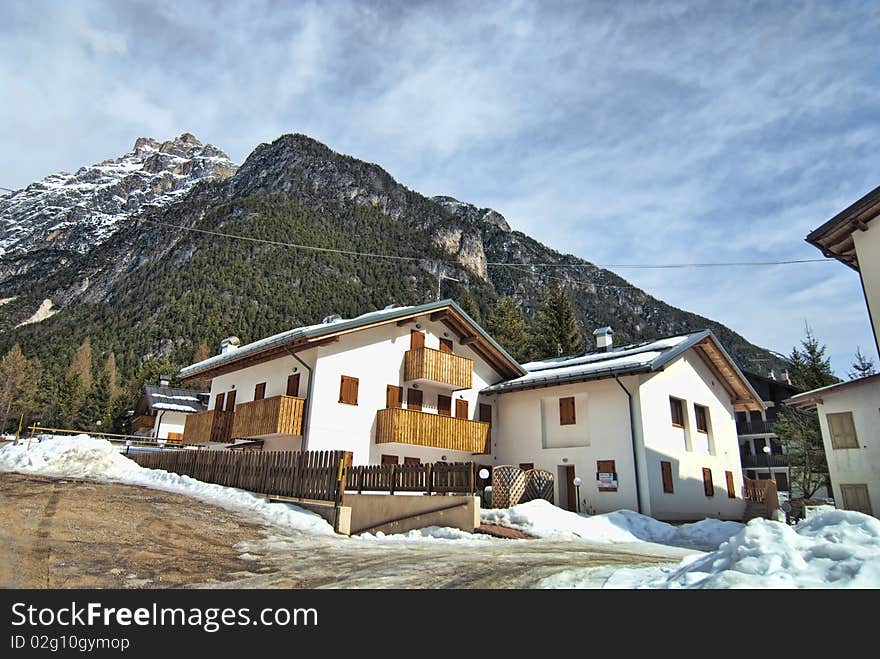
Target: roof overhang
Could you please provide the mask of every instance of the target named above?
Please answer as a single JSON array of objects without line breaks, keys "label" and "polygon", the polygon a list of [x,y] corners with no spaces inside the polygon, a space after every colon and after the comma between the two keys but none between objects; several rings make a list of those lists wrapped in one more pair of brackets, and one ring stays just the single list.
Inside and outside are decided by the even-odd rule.
[{"label": "roof overhang", "polygon": [[819,249],[826,257],[833,258],[856,270],[860,269],[853,239],[854,232],[868,230],[868,226],[880,213],[880,187],[878,187],[839,213],[807,236],[806,241]]},{"label": "roof overhang", "polygon": [[416,322],[419,317],[428,316],[431,321],[440,322],[456,335],[462,345],[466,345],[493,368],[503,378],[517,377],[525,373],[521,366],[465,312],[452,299],[405,308],[373,318],[358,318],[312,327],[298,335],[296,331],[291,331],[291,336],[263,346],[256,350],[249,350],[247,344],[233,351],[228,358],[218,361],[207,360],[208,364],[200,368],[200,363],[184,368],[179,375],[181,380],[212,378],[284,356],[337,342],[345,335],[392,323],[401,326]]},{"label": "roof overhang", "polygon": [[729,394],[734,410],[739,412],[760,411],[766,409],[760,397],[737,366],[712,333],[710,332],[707,336],[698,341],[693,348]]},{"label": "roof overhang", "polygon": [[880,383],[880,374],[876,374],[856,379],[839,383],[816,389],[799,394],[783,401],[785,404],[803,411],[811,411],[816,409],[818,405],[824,402],[824,397],[836,394],[842,391],[873,383]]}]

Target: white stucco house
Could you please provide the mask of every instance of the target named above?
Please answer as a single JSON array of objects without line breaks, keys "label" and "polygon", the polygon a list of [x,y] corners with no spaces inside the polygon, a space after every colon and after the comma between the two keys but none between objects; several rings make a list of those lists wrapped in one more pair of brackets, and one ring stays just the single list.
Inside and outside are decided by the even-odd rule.
[{"label": "white stucco house", "polygon": [[760,398],[710,331],[705,331],[613,348],[610,327],[597,331],[598,349],[587,354],[523,364],[528,374],[487,387],[483,392],[495,405],[498,432],[493,435],[492,455],[494,464],[515,464],[548,470],[555,476],[557,505],[573,510],[598,513],[627,508],[661,519],[682,520],[714,517],[739,520],[743,515],[742,474],[734,412],[764,409]]},{"label": "white stucco house", "polygon": [[145,385],[134,412],[132,423],[132,434],[174,441],[182,440],[187,416],[204,411],[207,407],[207,396],[200,391],[170,387],[168,379],[160,379],[159,385]]},{"label": "white stucco house", "polygon": [[788,399],[787,403],[804,411],[817,411],[836,507],[876,516],[880,515],[880,374],[840,383],[803,393]]}]

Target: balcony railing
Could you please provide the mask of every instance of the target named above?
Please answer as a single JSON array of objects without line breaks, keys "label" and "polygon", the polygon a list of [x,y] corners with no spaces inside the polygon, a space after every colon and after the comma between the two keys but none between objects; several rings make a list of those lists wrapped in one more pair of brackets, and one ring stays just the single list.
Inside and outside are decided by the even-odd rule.
[{"label": "balcony railing", "polygon": [[376,443],[393,442],[474,453],[482,453],[486,452],[489,429],[488,423],[404,409],[380,409],[377,415],[377,430]]},{"label": "balcony railing", "polygon": [[407,350],[405,356],[404,380],[409,381],[422,379],[445,384],[461,389],[468,389],[472,387],[473,365],[473,360],[453,354],[425,347]]},{"label": "balcony railing", "polygon": [[259,437],[273,435],[289,435],[298,436],[302,434],[304,399],[285,395],[281,395],[240,404],[236,406],[234,421],[232,425],[231,437],[235,439]]},{"label": "balcony railing", "polygon": [[748,421],[737,421],[737,435],[764,434],[772,434],[773,432],[772,427],[775,421],[769,420],[752,420]]},{"label": "balcony railing", "polygon": [[[767,468],[767,455],[749,455],[741,456],[742,468]],[[788,460],[786,455],[772,454],[769,457],[771,467],[784,467],[788,466]]]},{"label": "balcony railing", "polygon": [[186,415],[184,434],[184,442],[188,444],[211,442],[230,442],[233,417],[233,413],[215,409]]}]

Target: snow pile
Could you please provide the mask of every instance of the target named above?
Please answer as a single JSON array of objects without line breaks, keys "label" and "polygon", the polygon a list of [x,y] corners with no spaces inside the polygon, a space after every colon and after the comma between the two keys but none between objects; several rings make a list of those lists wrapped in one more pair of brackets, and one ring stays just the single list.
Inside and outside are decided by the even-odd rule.
[{"label": "snow pile", "polygon": [[463,542],[490,542],[494,540],[491,536],[466,532],[456,528],[433,526],[429,526],[402,533],[386,534],[380,531],[375,533],[363,533],[352,537],[358,539],[373,541],[394,542],[424,541],[425,540],[454,542],[459,545]]},{"label": "snow pile", "polygon": [[107,440],[92,438],[85,434],[74,437],[54,437],[38,442],[32,442],[28,450],[28,442],[0,447],[0,470],[57,477],[83,478],[141,486],[184,495],[237,512],[244,513],[259,521],[286,529],[315,534],[332,535],[333,529],[321,516],[289,504],[271,503],[246,491],[202,482],[195,479],[161,470],[145,469],[123,455]]},{"label": "snow pile", "polygon": [[481,522],[489,524],[497,524],[516,529],[540,538],[563,539],[579,539],[602,543],[624,543],[647,542],[694,548],[714,548],[743,529],[741,523],[707,519],[696,523],[677,526],[662,522],[629,510],[621,510],[601,515],[589,516],[563,510],[542,499],[538,499],[506,509],[491,509],[481,511]]}]

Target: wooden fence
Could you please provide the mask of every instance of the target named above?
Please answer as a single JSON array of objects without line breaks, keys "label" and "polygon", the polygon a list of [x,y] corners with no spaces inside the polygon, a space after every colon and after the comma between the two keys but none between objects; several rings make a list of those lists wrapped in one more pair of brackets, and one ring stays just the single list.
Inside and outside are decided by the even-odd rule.
[{"label": "wooden fence", "polygon": [[219,450],[195,451],[191,449],[171,452],[137,454],[128,456],[143,467],[164,470],[191,477],[201,481],[271,495],[340,503],[344,486],[345,465],[350,463],[352,454],[344,451],[246,451],[242,452]]},{"label": "wooden fence", "polygon": [[393,464],[358,466],[346,468],[345,489],[349,491],[366,492],[378,491],[391,493],[400,492],[421,492],[429,494],[463,493],[468,494],[476,492],[476,465],[470,462],[460,463],[437,462],[433,463],[397,465]]}]

